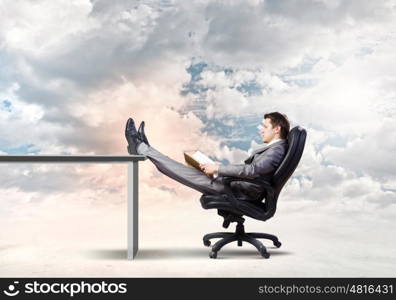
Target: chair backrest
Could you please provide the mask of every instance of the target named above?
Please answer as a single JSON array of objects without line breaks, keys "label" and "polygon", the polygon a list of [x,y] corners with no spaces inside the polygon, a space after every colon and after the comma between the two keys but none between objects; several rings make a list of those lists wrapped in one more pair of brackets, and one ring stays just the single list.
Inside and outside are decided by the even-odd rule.
[{"label": "chair backrest", "polygon": [[295,170],[302,156],[305,144],[306,138],[306,130],[299,126],[296,126],[290,131],[287,137],[288,145],[288,149],[284,159],[281,164],[276,171],[273,176],[273,182],[275,189],[276,198],[287,181]]},{"label": "chair backrest", "polygon": [[263,199],[264,201],[256,203],[248,201],[240,201],[237,208],[229,201],[219,201],[219,199],[208,204],[201,198],[201,203],[205,209],[210,208],[215,208],[227,211],[236,215],[246,215],[253,218],[264,221],[272,217],[275,213],[279,194],[284,185],[294,172],[302,156],[306,139],[306,130],[299,126],[295,126],[289,133],[287,137],[288,147],[286,154],[282,162],[274,174],[271,185],[272,185],[274,192],[267,195],[267,191],[263,191]]},{"label": "chair backrest", "polygon": [[258,203],[251,203],[248,201],[241,201],[239,204],[238,210],[243,214],[251,217],[257,219],[264,221],[270,218],[275,214],[276,210],[278,197],[282,188],[295,170],[302,156],[306,139],[306,130],[299,126],[295,126],[289,133],[287,137],[288,146],[286,154],[282,162],[273,175],[272,184],[274,192],[269,195],[266,190],[263,194],[263,201]]}]

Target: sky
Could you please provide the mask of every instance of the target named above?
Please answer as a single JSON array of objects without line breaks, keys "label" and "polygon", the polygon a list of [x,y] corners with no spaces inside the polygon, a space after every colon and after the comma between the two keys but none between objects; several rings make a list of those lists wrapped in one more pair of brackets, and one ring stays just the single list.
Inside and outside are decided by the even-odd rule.
[{"label": "sky", "polygon": [[[144,120],[149,141],[158,150],[179,161],[183,161],[183,150],[198,149],[226,164],[240,163],[261,143],[258,126],[266,112],[278,111],[287,115],[293,127],[299,125],[307,130],[307,141],[301,162],[280,195],[285,211],[304,211],[309,215],[337,213],[341,217],[359,216],[373,220],[393,220],[396,216],[396,161],[391,153],[396,153],[396,51],[396,1],[329,0],[163,1],[39,0],[35,1],[1,0],[0,5],[0,154],[72,154],[127,155],[124,127],[127,119],[132,116],[137,124]],[[14,220],[45,217],[48,208],[65,201],[77,206],[83,203],[90,206],[122,205],[125,196],[126,170],[125,166],[99,165],[3,165],[0,174],[0,217]],[[140,164],[140,199],[154,205],[171,202],[197,201],[200,194],[166,177],[148,161]]]}]

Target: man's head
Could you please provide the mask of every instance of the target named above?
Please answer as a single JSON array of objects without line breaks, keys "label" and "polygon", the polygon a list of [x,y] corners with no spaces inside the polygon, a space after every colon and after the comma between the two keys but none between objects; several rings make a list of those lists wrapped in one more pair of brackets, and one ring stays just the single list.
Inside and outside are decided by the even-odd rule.
[{"label": "man's head", "polygon": [[275,139],[285,139],[288,134],[290,129],[290,125],[286,115],[284,115],[278,112],[271,112],[273,113],[268,113],[264,115],[263,121],[263,125],[261,129],[261,135],[263,139],[263,142],[268,143]]}]

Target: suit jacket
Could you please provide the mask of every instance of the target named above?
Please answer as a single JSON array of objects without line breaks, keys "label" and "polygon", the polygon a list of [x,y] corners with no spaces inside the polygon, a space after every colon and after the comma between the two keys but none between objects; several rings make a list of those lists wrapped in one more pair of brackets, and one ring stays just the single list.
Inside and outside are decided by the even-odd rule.
[{"label": "suit jacket", "polygon": [[[287,152],[287,141],[283,139],[269,145],[265,145],[255,150],[244,162],[244,164],[239,164],[221,165],[218,171],[218,175],[253,179],[259,178],[269,182],[272,180],[272,176],[281,163]],[[261,200],[260,197],[261,193],[263,192],[259,185],[242,181],[232,181],[231,186],[232,190],[239,196],[247,196],[247,199],[256,201],[257,200]]]}]

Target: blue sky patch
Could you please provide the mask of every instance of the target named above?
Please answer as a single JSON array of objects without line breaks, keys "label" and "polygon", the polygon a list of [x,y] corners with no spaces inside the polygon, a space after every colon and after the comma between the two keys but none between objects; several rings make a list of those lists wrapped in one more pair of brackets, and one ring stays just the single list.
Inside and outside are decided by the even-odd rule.
[{"label": "blue sky patch", "polygon": [[39,149],[33,144],[26,144],[18,147],[12,148],[6,148],[1,150],[5,152],[8,154],[13,155],[32,154],[37,154],[39,153]]},{"label": "blue sky patch", "polygon": [[11,106],[12,108],[12,103],[8,100],[4,100],[2,101],[1,102],[1,106],[0,106],[2,110],[4,110],[8,112],[11,112],[12,111]]},{"label": "blue sky patch", "polygon": [[257,82],[253,81],[248,81],[250,82],[245,82],[236,87],[237,90],[242,93],[246,96],[258,96],[262,95],[262,88]]},{"label": "blue sky patch", "polygon": [[191,64],[186,70],[191,76],[190,80],[188,83],[184,83],[181,91],[181,95],[184,96],[188,94],[189,93],[195,94],[199,94],[208,90],[208,88],[198,83],[201,79],[202,79],[201,74],[206,67],[208,66],[205,62],[200,62],[195,64]]},{"label": "blue sky patch", "polygon": [[[192,63],[186,70],[191,76],[190,81],[184,84],[181,93],[184,96],[190,93],[196,95],[193,101],[187,103],[179,112],[182,115],[192,111],[204,124],[202,132],[212,136],[218,136],[222,138],[226,138],[226,141],[222,142],[221,146],[235,147],[247,151],[250,147],[252,139],[259,143],[263,143],[257,127],[261,122],[262,118],[262,114],[237,117],[227,116],[210,120],[206,115],[206,109],[208,104],[205,95],[208,88],[200,83],[202,72],[209,66],[204,62]],[[242,83],[235,87],[229,87],[234,88],[247,97],[262,94],[262,88],[255,80]],[[230,76],[234,71],[230,68],[220,68],[213,65],[214,71],[223,71],[226,76]]]}]

